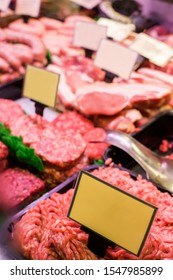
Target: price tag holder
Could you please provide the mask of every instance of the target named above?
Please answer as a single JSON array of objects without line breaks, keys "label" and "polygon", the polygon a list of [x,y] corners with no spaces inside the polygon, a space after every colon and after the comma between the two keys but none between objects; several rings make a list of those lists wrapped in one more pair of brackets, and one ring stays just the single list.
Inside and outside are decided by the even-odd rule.
[{"label": "price tag holder", "polygon": [[[68,217],[77,222],[100,237],[106,240],[119,246],[138,256],[139,256],[144,244],[153,221],[157,210],[156,207],[128,193],[101,180],[85,171],[81,171],[76,185],[74,194],[70,208],[68,213]],[[102,247],[102,242],[98,245]]]},{"label": "price tag holder", "polygon": [[94,8],[102,2],[102,0],[70,0],[70,1],[75,3],[89,10]]},{"label": "price tag holder", "polygon": [[25,15],[33,17],[38,17],[40,12],[41,2],[41,0],[17,0],[16,4],[15,13],[21,15]]},{"label": "price tag holder", "polygon": [[51,72],[47,70],[36,67],[29,65],[28,64],[26,71],[25,80],[24,78],[23,96],[28,98],[31,99],[36,102],[36,113],[42,115],[43,115],[43,111],[46,106],[54,108],[56,103],[57,93],[60,75],[56,73]]},{"label": "price tag holder", "polygon": [[0,0],[0,10],[2,11],[6,11],[8,8],[10,4],[11,0]]},{"label": "price tag holder", "polygon": [[86,50],[96,51],[99,46],[100,42],[102,39],[107,37],[107,27],[105,26],[101,26],[96,23],[80,21],[77,21],[75,26],[75,30],[73,40],[73,45],[78,47],[82,47]]},{"label": "price tag holder", "polygon": [[133,50],[137,52],[141,55],[148,59],[157,66],[164,67],[173,56],[173,48],[158,40],[149,36],[149,35],[142,33],[141,32],[130,46],[129,46],[131,50]]},{"label": "price tag holder", "polygon": [[134,69],[134,67],[139,55],[136,52],[129,49],[111,40],[105,39],[104,38],[101,42],[96,54],[94,61],[94,64],[99,67],[109,72],[119,76],[124,79],[128,79],[130,77],[131,73]]},{"label": "price tag holder", "polygon": [[111,38],[112,38],[117,41],[121,41],[127,38],[131,33],[135,31],[135,25],[131,23],[127,24],[115,21],[110,19],[104,18],[99,18],[97,22],[100,25],[107,26],[108,30],[107,31],[107,36]]}]

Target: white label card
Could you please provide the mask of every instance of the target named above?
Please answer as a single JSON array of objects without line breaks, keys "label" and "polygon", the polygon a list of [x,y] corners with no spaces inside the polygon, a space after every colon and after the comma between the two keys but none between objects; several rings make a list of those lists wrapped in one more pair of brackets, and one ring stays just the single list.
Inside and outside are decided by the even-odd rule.
[{"label": "white label card", "polygon": [[135,40],[129,47],[133,50],[137,52],[143,56],[148,59],[157,66],[164,67],[173,56],[173,48],[158,40],[153,38],[146,34],[142,33],[140,33]]},{"label": "white label card", "polygon": [[96,51],[97,50],[101,40],[107,37],[107,27],[105,26],[101,26],[96,23],[81,21],[76,22],[76,23],[73,41],[73,45],[76,46],[81,47],[92,50]]},{"label": "white label card", "polygon": [[12,0],[0,0],[0,10],[2,11],[6,11],[8,8],[11,1]]},{"label": "white label card", "polygon": [[102,2],[102,0],[71,0],[71,2],[73,2],[87,9],[92,9]]},{"label": "white label card", "polygon": [[128,79],[129,78],[131,73],[134,69],[134,67],[139,55],[135,52],[113,41],[107,39],[103,39],[101,42],[95,57],[94,64],[99,67],[103,69],[119,76],[124,79]]},{"label": "white label card", "polygon": [[41,1],[42,0],[17,0],[16,5],[15,13],[21,15],[26,15],[34,17],[38,17],[39,13],[40,13]]},{"label": "white label card", "polygon": [[133,24],[127,24],[115,21],[110,19],[104,18],[98,18],[100,19],[96,22],[100,25],[107,26],[108,29],[107,34],[108,37],[112,38],[117,41],[121,41],[128,37],[134,30],[135,32],[135,25]]}]

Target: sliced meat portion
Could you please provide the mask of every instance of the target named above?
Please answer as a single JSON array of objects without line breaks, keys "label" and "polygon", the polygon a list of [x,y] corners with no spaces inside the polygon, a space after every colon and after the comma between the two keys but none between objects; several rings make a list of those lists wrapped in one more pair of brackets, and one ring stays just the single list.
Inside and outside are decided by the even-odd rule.
[{"label": "sliced meat portion", "polygon": [[6,210],[21,206],[23,203],[27,201],[27,202],[32,201],[30,200],[34,198],[34,196],[42,193],[44,189],[44,182],[40,179],[34,175],[27,171],[17,168],[13,168],[15,169],[10,168],[0,173],[0,180],[1,184],[0,193],[0,205],[1,209]]},{"label": "sliced meat portion", "polygon": [[85,74],[82,73],[78,71],[69,71],[67,72],[66,73],[66,80],[68,84],[71,88],[71,89],[74,93],[76,92],[78,88],[88,85],[88,83],[94,82],[93,81],[90,77]]},{"label": "sliced meat portion", "polygon": [[131,102],[132,106],[139,109],[150,108],[160,108],[166,104],[168,104],[170,100],[171,97],[169,92],[161,97],[158,95],[157,95],[155,91],[153,93],[152,91],[147,93],[147,96],[143,95],[144,96],[138,95],[134,96],[131,100]]},{"label": "sliced meat portion", "polygon": [[67,57],[72,56],[76,57],[74,56],[82,56],[80,55],[84,56],[85,54],[84,49],[75,47],[67,46],[68,47],[63,47],[60,51],[59,55],[61,56],[65,56]]},{"label": "sliced meat portion", "polygon": [[124,116],[120,114],[114,116],[108,117],[110,116],[98,116],[95,121],[96,125],[105,129],[115,130],[119,130],[124,132],[127,133],[131,133],[135,131],[135,126],[132,120],[128,117]]},{"label": "sliced meat portion", "polygon": [[50,32],[46,32],[42,37],[42,40],[47,50],[48,49],[52,54],[56,55],[60,55],[59,54],[62,48],[69,47],[71,44],[71,38],[69,38],[66,36],[61,35],[56,33],[57,32],[48,31]]},{"label": "sliced meat portion", "polygon": [[47,66],[47,70],[54,72],[61,75],[60,78],[59,86],[58,87],[58,94],[57,92],[58,97],[64,106],[68,108],[72,108],[73,102],[74,102],[76,97],[75,96],[70,87],[67,83],[66,78],[66,76],[64,72],[61,67],[51,64]]},{"label": "sliced meat portion", "polygon": [[160,72],[162,71],[146,68],[142,68],[138,70],[138,72],[147,76],[151,78],[157,79],[165,83],[165,85],[167,85],[171,87],[173,87],[173,82],[172,75],[170,75],[166,73]]},{"label": "sliced meat portion", "polygon": [[92,59],[85,57],[82,55],[80,55],[75,56],[62,56],[61,58],[57,57],[57,59],[54,55],[54,58],[53,63],[61,67],[66,71],[77,71],[87,75],[95,81],[99,80],[100,81],[104,80],[105,75],[105,71],[101,70],[99,67],[95,66]]},{"label": "sliced meat portion", "polygon": [[[156,86],[147,84],[134,83],[130,84],[123,84],[117,85],[117,83],[108,84],[104,82],[96,82],[80,88],[76,91],[77,97],[74,106],[84,114],[89,115],[96,114],[113,115],[119,113],[123,109],[132,104],[136,104],[136,107],[139,101],[141,105],[143,101],[143,107],[150,107],[151,103],[157,101],[158,107],[162,102],[166,102],[171,95],[172,91],[169,87]],[[158,103],[159,99],[159,105]]]},{"label": "sliced meat portion", "polygon": [[71,166],[72,167],[80,158],[83,154],[86,147],[86,143],[85,142],[80,134],[75,134],[67,131],[67,132],[56,130],[55,129],[54,127],[49,127],[51,128],[44,129],[41,134],[39,141],[35,141],[37,142],[31,144],[31,147],[35,149],[36,154],[39,156],[45,161],[60,168],[67,168]]},{"label": "sliced meat portion", "polygon": [[75,101],[74,105],[76,108],[78,110],[84,114],[87,115],[97,115],[101,114],[106,115],[113,115],[119,112],[125,108],[129,105],[129,101],[127,97],[120,94],[110,94],[106,92],[102,92],[96,91],[94,92],[82,95],[78,95]]}]

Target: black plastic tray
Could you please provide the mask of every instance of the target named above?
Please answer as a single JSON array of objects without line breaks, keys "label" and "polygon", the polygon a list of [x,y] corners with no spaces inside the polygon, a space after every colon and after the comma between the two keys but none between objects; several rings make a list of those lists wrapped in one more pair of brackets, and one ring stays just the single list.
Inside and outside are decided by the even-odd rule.
[{"label": "black plastic tray", "polygon": [[23,80],[23,78],[19,78],[2,85],[0,85],[0,98],[10,99],[15,100],[21,98],[22,94]]},{"label": "black plastic tray", "polygon": [[[163,139],[166,139],[171,142],[173,141],[173,110],[168,110],[170,111],[165,111],[161,113],[155,117],[144,126],[142,127],[140,131],[132,134],[133,137],[146,146],[157,153],[158,154],[164,156],[168,154],[173,153],[173,149],[169,149],[168,153],[163,153],[159,151],[159,147]],[[114,146],[109,146],[106,150],[104,154],[104,159],[111,158],[112,158],[114,163],[118,164],[120,163],[124,167],[130,169],[130,170],[142,175],[142,176],[146,178],[146,173],[134,159],[121,149]]]},{"label": "black plastic tray", "polygon": [[[24,260],[24,257],[16,250],[14,248],[11,243],[11,238],[13,231],[13,227],[15,223],[19,221],[24,214],[30,209],[34,207],[39,201],[49,198],[53,193],[64,193],[71,188],[74,188],[78,175],[78,173],[77,173],[47,193],[42,196],[38,199],[16,214],[8,219],[3,225],[0,230],[0,260]],[[137,174],[115,164],[114,167],[121,169],[119,170],[124,170],[128,172],[133,179],[136,179],[137,175]],[[100,165],[91,165],[87,166],[84,170],[89,172],[94,170],[98,168]]]},{"label": "black plastic tray", "polygon": [[[21,260],[25,258],[11,246],[10,246],[12,230],[13,230],[13,226],[16,222],[20,220],[23,215],[30,209],[34,207],[39,201],[49,198],[53,193],[64,193],[71,188],[73,188],[75,185],[76,180],[78,176],[78,172],[50,191],[46,193],[36,200],[20,211],[18,213],[11,217],[6,221],[4,223],[0,229],[0,260]],[[95,164],[94,165],[90,165],[85,168],[86,171],[91,171],[99,167],[99,165]]]}]

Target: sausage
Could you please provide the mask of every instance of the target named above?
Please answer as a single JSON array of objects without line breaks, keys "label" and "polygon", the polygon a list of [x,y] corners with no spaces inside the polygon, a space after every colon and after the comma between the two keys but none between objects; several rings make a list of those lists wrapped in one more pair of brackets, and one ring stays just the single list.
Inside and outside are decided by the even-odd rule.
[{"label": "sausage", "polygon": [[16,57],[14,53],[10,52],[9,49],[4,47],[5,46],[0,46],[0,57],[6,60],[8,64],[9,63],[14,69],[16,69],[20,68],[21,64],[21,61]]},{"label": "sausage", "polygon": [[9,72],[10,66],[8,62],[4,59],[0,57],[0,71],[5,72]]},{"label": "sausage", "polygon": [[70,15],[72,16],[68,16],[65,21],[65,23],[68,23],[70,25],[76,25],[74,24],[78,21],[95,22],[93,19],[87,16],[83,15]]},{"label": "sausage", "polygon": [[6,38],[4,30],[0,28],[0,42],[5,40]]},{"label": "sausage", "polygon": [[9,53],[14,54],[16,58],[20,60],[22,65],[24,62],[24,64],[31,63],[33,61],[34,57],[33,53],[32,52],[31,48],[23,44],[11,44],[3,42],[2,42],[0,46],[9,51]]},{"label": "sausage", "polygon": [[5,30],[6,40],[9,42],[15,42],[25,44],[30,47],[31,47],[33,53],[36,60],[40,61],[44,60],[44,59],[46,55],[46,50],[43,43],[42,42],[40,38],[32,34],[28,34],[21,32],[14,31],[7,29]]},{"label": "sausage", "polygon": [[9,28],[12,30],[26,33],[33,34],[37,36],[43,36],[41,35],[45,32],[45,28],[43,23],[38,20],[34,19],[30,19],[28,23],[24,23],[22,19],[19,19],[9,24]]},{"label": "sausage", "polygon": [[0,75],[0,84],[4,84],[9,82],[20,77],[20,73],[16,71],[12,73],[8,73]]},{"label": "sausage", "polygon": [[40,18],[41,23],[43,23],[46,29],[49,30],[57,30],[61,28],[63,24],[61,21],[54,19],[45,17],[41,17],[43,18]]}]

